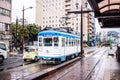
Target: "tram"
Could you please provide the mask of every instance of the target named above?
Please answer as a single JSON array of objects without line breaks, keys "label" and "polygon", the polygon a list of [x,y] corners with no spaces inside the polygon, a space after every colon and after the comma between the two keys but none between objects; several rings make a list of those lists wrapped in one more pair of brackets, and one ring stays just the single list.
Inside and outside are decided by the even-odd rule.
[{"label": "tram", "polygon": [[41,59],[43,63],[53,63],[55,64],[63,62],[70,59],[71,58],[72,58],[76,57],[80,55],[80,36],[76,35],[66,31],[67,32],[58,30],[50,29],[51,30],[47,29],[49,30],[44,30],[39,32],[38,35],[38,55],[39,59]]}]

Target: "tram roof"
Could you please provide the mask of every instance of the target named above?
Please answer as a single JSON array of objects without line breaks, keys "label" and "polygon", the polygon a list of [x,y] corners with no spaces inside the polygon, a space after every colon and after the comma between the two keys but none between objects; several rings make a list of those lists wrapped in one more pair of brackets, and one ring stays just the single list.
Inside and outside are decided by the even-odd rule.
[{"label": "tram roof", "polygon": [[45,30],[47,31],[42,31],[38,33],[38,36],[46,36],[44,37],[51,36],[61,36],[73,38],[79,38],[81,37],[77,35],[64,32],[57,31],[51,30]]},{"label": "tram roof", "polygon": [[95,17],[98,18],[99,21],[101,25],[100,24],[101,28],[119,28],[120,26],[120,0],[88,0],[89,3],[95,14]]}]

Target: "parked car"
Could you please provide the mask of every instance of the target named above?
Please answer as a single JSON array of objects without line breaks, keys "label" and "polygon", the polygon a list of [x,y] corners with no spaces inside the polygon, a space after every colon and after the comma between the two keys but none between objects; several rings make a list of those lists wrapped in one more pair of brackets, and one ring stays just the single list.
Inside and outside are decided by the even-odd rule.
[{"label": "parked car", "polygon": [[87,42],[85,40],[83,43],[83,47],[88,47]]},{"label": "parked car", "polygon": [[36,47],[32,46],[27,46],[24,48],[23,57],[24,61],[31,60],[38,61],[38,52]]},{"label": "parked car", "polygon": [[7,59],[8,55],[8,49],[5,43],[6,42],[1,42],[0,40],[0,64],[3,63],[4,60]]}]

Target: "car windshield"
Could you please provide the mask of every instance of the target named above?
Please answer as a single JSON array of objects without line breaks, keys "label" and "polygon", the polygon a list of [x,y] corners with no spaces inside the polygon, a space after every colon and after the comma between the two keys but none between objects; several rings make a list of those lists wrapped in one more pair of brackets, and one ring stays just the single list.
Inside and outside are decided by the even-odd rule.
[{"label": "car windshield", "polygon": [[6,47],[4,43],[0,43],[0,49],[5,50],[6,50]]},{"label": "car windshield", "polygon": [[31,52],[35,51],[35,49],[30,47],[25,47],[25,51],[27,52]]}]

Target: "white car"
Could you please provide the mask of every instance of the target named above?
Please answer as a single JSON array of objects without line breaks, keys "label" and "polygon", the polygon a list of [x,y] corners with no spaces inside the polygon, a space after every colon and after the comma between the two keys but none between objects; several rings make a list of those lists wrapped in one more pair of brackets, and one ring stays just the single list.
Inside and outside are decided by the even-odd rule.
[{"label": "white car", "polygon": [[4,59],[6,59],[8,55],[7,52],[7,47],[5,43],[4,42],[0,42],[0,63],[3,63]]}]

